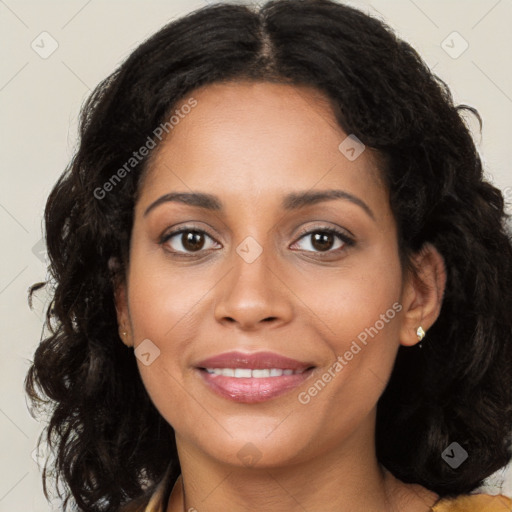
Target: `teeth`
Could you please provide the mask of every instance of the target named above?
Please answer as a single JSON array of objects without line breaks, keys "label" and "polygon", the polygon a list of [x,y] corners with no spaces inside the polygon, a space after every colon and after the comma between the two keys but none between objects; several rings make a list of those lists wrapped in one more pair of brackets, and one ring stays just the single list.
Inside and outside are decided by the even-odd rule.
[{"label": "teeth", "polygon": [[283,375],[290,375],[303,373],[303,370],[296,371],[289,369],[278,369],[274,368],[270,369],[257,369],[229,368],[206,368],[206,371],[211,374],[239,378],[258,378],[279,377]]},{"label": "teeth", "polygon": [[234,376],[238,378],[250,378],[251,376],[251,370],[249,369],[244,369],[236,368],[234,371]]},{"label": "teeth", "polygon": [[[270,369],[254,369],[256,370],[249,371],[249,376],[251,376],[255,378],[267,378],[271,376],[271,374]],[[273,369],[277,372],[283,374],[277,369]],[[272,375],[275,376],[281,376],[279,375]]]}]

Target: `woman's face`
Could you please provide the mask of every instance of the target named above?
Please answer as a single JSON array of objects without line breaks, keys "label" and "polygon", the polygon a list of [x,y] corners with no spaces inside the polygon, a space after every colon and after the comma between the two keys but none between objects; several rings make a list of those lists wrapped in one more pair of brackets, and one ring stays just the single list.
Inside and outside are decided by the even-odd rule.
[{"label": "woman's face", "polygon": [[[241,82],[203,87],[192,95],[198,104],[183,114],[157,152],[136,204],[126,293],[128,319],[142,379],[154,404],[174,429],[181,446],[228,464],[278,466],[302,461],[345,447],[365,444],[373,434],[376,404],[388,381],[404,327],[404,281],[399,259],[396,228],[388,197],[369,149],[352,142],[338,126],[324,98],[313,89],[278,84]],[[213,368],[242,368],[235,376],[210,374],[200,366],[205,359],[235,351],[244,354],[273,353],[275,357],[207,363]],[[314,367],[302,374],[278,375],[291,364],[276,359],[276,354],[297,361],[295,372]],[[183,196],[153,204],[170,193]],[[338,197],[325,198],[314,194],[339,192]],[[209,195],[200,201],[189,194]],[[247,373],[252,367],[266,372]]]}]

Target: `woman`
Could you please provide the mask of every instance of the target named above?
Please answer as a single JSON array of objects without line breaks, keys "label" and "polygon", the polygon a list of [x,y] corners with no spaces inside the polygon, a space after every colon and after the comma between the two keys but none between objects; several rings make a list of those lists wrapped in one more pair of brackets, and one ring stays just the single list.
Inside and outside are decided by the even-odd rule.
[{"label": "woman", "polygon": [[483,179],[482,164],[459,110],[473,108],[454,105],[448,87],[430,71],[414,50],[378,21],[354,9],[325,0],[269,2],[258,13],[243,6],[219,5],[205,8],[169,24],[134,51],[123,65],[98,86],[82,110],[80,148],[48,199],[45,215],[48,248],[56,294],[47,318],[51,333],[39,346],[25,384],[32,403],[52,406],[46,441],[58,449],[53,470],[67,486],[64,506],[73,501],[84,511],[123,511],[326,510],[422,512],[511,510],[510,498],[470,493],[511,460],[512,384],[509,370],[512,360],[512,245],[506,233],[502,193]]}]

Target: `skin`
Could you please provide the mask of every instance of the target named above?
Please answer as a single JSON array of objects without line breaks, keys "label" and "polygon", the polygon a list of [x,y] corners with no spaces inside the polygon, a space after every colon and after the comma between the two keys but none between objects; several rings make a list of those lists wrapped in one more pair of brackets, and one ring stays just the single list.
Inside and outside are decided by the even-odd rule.
[{"label": "skin", "polygon": [[[161,352],[148,367],[137,359],[142,380],[154,404],[175,431],[182,472],[167,506],[167,512],[195,509],[200,512],[226,510],[307,511],[427,511],[439,496],[419,486],[402,484],[379,464],[375,452],[376,404],[388,381],[400,345],[416,345],[418,325],[427,331],[439,314],[445,283],[443,258],[431,245],[416,257],[418,276],[406,275],[400,265],[396,226],[374,156],[368,147],[352,162],[337,147],[347,136],[337,124],[326,99],[314,88],[267,83],[237,82],[205,86],[193,92],[198,104],[173,130],[155,153],[136,204],[127,279],[116,291],[117,318],[126,344],[135,347],[148,338]],[[317,366],[306,383],[286,394],[259,404],[237,403],[216,395],[206,387],[194,367],[201,359],[236,349],[245,352],[272,351]],[[398,302],[402,308],[307,405],[299,402],[298,394],[309,389],[349,349],[353,341]],[[362,200],[373,213],[346,199],[328,200],[293,211],[285,211],[280,203],[287,192],[340,189]],[[146,208],[166,193],[191,191],[215,194],[224,206],[217,212],[176,202],[164,202],[144,216]],[[206,232],[203,249],[180,258],[175,252],[186,250],[181,234],[159,245],[160,236],[172,229],[191,225]],[[322,251],[301,229],[318,232],[333,226],[353,235],[355,246],[345,245],[335,235]],[[263,252],[249,264],[235,250],[247,236],[255,238]],[[247,466],[237,453],[251,442],[260,459]]]}]

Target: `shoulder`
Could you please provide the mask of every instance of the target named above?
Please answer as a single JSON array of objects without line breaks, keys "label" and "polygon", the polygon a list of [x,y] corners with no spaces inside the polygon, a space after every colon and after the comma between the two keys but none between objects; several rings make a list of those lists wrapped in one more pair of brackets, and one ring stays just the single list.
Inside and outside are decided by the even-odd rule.
[{"label": "shoulder", "polygon": [[512,499],[503,495],[475,494],[473,495],[465,495],[454,498],[446,498],[439,500],[432,508],[432,512],[510,512],[512,509]]}]

